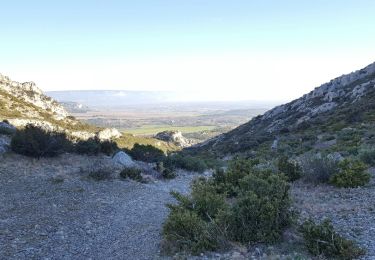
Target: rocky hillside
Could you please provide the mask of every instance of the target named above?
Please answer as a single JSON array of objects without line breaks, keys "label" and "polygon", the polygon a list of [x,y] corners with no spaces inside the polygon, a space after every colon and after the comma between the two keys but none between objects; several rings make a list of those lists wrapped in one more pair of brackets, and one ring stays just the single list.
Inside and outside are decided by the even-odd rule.
[{"label": "rocky hillside", "polygon": [[[10,80],[9,77],[0,74],[0,82],[1,100],[4,110],[11,110],[15,113],[19,112],[22,115],[29,117],[39,117],[43,115],[38,115],[42,111],[38,111],[38,109],[41,109],[48,113],[53,119],[58,120],[63,120],[69,115],[61,105],[51,98],[44,95],[42,91],[36,86],[34,82],[26,82],[22,83],[15,81]],[[30,109],[30,106],[26,107],[26,106],[15,107],[15,102],[19,101],[26,104],[32,104],[36,107],[34,109]]]},{"label": "rocky hillside", "polygon": [[[86,139],[97,136],[100,140],[114,139],[121,148],[126,148],[131,149],[135,143],[156,146],[164,151],[175,150],[179,148],[171,142],[165,142],[154,138],[136,137],[120,133],[116,128],[102,128],[93,126],[82,122],[69,115],[63,105],[46,95],[32,82],[28,82],[22,83],[8,79],[10,78],[0,74],[0,123],[4,120],[9,123],[4,123],[0,124],[0,154],[2,149],[8,145],[10,141],[9,136],[1,134],[8,131],[8,127],[14,127],[21,128],[29,124],[35,125],[49,131],[65,132],[69,136],[74,139]],[[77,109],[85,109],[86,107],[77,105]]]},{"label": "rocky hillside", "polygon": [[117,138],[121,137],[121,133],[115,129],[102,129],[85,124],[71,116],[68,113],[62,105],[53,99],[47,96],[36,86],[34,82],[26,82],[22,83],[10,80],[9,77],[0,74],[0,121],[6,120],[12,125],[18,127],[23,127],[28,124],[32,124],[50,131],[62,131],[73,137],[80,139],[87,139],[96,136],[101,139]]},{"label": "rocky hillside", "polygon": [[229,154],[263,152],[273,150],[280,150],[295,153],[302,153],[309,150],[322,148],[337,151],[352,152],[351,148],[365,146],[374,143],[372,132],[375,118],[375,63],[362,69],[334,79],[324,84],[298,99],[286,104],[276,107],[229,132],[212,139],[207,142],[193,148],[202,151],[210,150],[221,156]]},{"label": "rocky hillside", "polygon": [[67,111],[58,102],[47,96],[36,86],[34,82],[26,82],[22,83],[10,80],[9,77],[0,74],[0,119],[7,119],[13,126],[22,127],[29,123],[35,124],[50,130],[62,129],[71,130],[93,130],[87,125],[83,124],[69,115]]}]

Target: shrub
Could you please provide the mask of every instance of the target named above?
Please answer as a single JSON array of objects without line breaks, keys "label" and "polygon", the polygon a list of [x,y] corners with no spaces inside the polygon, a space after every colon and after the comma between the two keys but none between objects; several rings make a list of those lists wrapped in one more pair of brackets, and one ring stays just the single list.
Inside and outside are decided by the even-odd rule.
[{"label": "shrub", "polygon": [[50,132],[29,124],[23,129],[16,132],[11,141],[11,147],[14,152],[24,155],[36,158],[45,157],[53,157],[63,153],[71,149],[71,142],[67,138],[65,134],[63,133]]},{"label": "shrub", "polygon": [[88,176],[93,179],[97,181],[109,180],[113,178],[113,174],[114,172],[113,168],[109,167],[96,167],[98,168],[91,169],[89,172]]},{"label": "shrub", "polygon": [[309,252],[317,256],[324,254],[328,258],[348,259],[348,260],[357,258],[364,254],[364,250],[355,245],[353,242],[342,237],[336,233],[330,221],[328,220],[323,221],[321,224],[315,224],[312,220],[308,220],[300,226],[300,231],[303,236],[305,245]]},{"label": "shrub", "polygon": [[[178,193],[171,193],[177,200],[177,205],[167,205],[172,210],[164,227],[163,234],[168,242],[178,248],[198,253],[205,250],[213,250],[228,244],[228,239],[245,243],[254,242],[273,242],[279,239],[284,229],[291,223],[293,215],[290,210],[289,185],[282,175],[274,174],[269,171],[254,170],[255,160],[237,160],[231,163],[227,172],[220,170],[216,172],[214,177],[210,179],[201,178],[193,182],[191,196],[185,196]],[[237,191],[230,200],[227,199],[228,191]],[[186,226],[185,221],[189,224],[193,222],[196,227]]]},{"label": "shrub", "polygon": [[94,155],[98,155],[100,152],[100,140],[96,137],[92,138],[90,138],[86,140],[82,140],[78,142],[77,143],[75,146],[75,151],[79,154]]},{"label": "shrub", "polygon": [[109,156],[113,154],[119,149],[116,143],[117,142],[107,140],[100,143],[100,151],[105,154]]},{"label": "shrub", "polygon": [[192,203],[194,211],[198,213],[201,218],[207,221],[214,219],[220,211],[226,207],[225,196],[222,194],[217,193],[215,187],[209,182],[205,179],[198,179],[193,182],[191,195],[192,197]]},{"label": "shrub", "polygon": [[278,163],[278,168],[279,172],[284,173],[287,177],[289,179],[287,180],[292,182],[298,180],[301,176],[301,168],[298,163],[292,162],[290,162],[286,156],[283,156],[279,158]]},{"label": "shrub", "polygon": [[94,155],[98,155],[99,153],[103,153],[107,155],[111,155],[118,150],[118,147],[116,143],[108,140],[102,141],[97,137],[93,137],[86,140],[82,140],[78,142],[75,146],[75,151],[79,154]]},{"label": "shrub", "polygon": [[359,155],[360,159],[365,163],[371,166],[375,166],[375,148],[368,148],[360,150]]},{"label": "shrub", "polygon": [[345,159],[345,160],[339,163],[339,172],[333,175],[330,179],[330,183],[335,186],[345,188],[353,188],[365,185],[370,181],[370,174],[366,172],[367,168],[365,164],[360,161],[356,160]]},{"label": "shrub", "polygon": [[[1,134],[6,135],[13,135],[15,132],[14,128],[10,124],[8,120],[4,120],[1,122],[6,124],[6,125],[2,127],[0,125],[0,136]],[[6,126],[8,125],[9,127]]]},{"label": "shrub", "polygon": [[257,171],[253,170],[251,173],[240,180],[238,199],[232,207],[229,217],[227,215],[227,223],[229,224],[230,236],[233,240],[243,242],[274,242],[280,238],[283,230],[292,222],[292,212],[289,210],[291,202],[288,191],[290,187],[282,175],[276,175],[269,171]]},{"label": "shrub", "polygon": [[320,157],[316,155],[306,155],[301,159],[301,163],[303,179],[309,182],[316,183],[328,183],[332,175],[337,174],[339,169],[338,166],[338,162],[327,157]]},{"label": "shrub", "polygon": [[158,162],[156,165],[156,169],[161,175],[164,179],[172,179],[176,177],[177,175],[175,171],[171,169],[167,168],[164,167],[164,163],[162,162]]},{"label": "shrub", "polygon": [[165,169],[161,172],[162,177],[165,179],[173,179],[177,177],[177,176],[176,172],[170,169],[167,168]]},{"label": "shrub", "polygon": [[171,169],[184,169],[188,171],[199,172],[203,172],[207,169],[207,165],[205,163],[203,159],[189,155],[173,154],[165,158],[164,163],[165,167]]},{"label": "shrub", "polygon": [[257,160],[253,160],[237,159],[230,162],[227,171],[225,172],[221,169],[216,170],[213,176],[213,180],[216,185],[217,189],[227,194],[228,197],[235,197],[238,193],[238,189],[240,180],[251,173],[253,171],[253,167],[260,162]]},{"label": "shrub", "polygon": [[165,157],[165,155],[163,151],[151,145],[143,145],[136,143],[130,151],[130,154],[133,159],[151,163],[163,161]]},{"label": "shrub", "polygon": [[121,171],[120,176],[121,177],[125,179],[127,179],[128,178],[139,182],[143,182],[143,178],[141,174],[141,170],[137,168],[131,167],[127,168],[125,168]]},{"label": "shrub", "polygon": [[217,249],[217,243],[212,237],[209,231],[208,223],[204,221],[198,216],[196,212],[185,209],[172,209],[172,210],[166,221],[163,226],[163,233],[164,239],[168,242],[168,246],[171,248],[170,251],[191,251],[194,255],[204,251]]}]

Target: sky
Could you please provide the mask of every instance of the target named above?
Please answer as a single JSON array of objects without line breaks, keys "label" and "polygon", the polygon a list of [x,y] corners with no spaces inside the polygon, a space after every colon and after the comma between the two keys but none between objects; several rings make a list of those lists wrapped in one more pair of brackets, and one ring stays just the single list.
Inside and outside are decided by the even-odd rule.
[{"label": "sky", "polygon": [[201,100],[289,100],[297,98],[330,79],[361,68],[375,61],[375,1],[371,0],[252,0],[165,0],[99,1],[91,0],[39,1],[0,0],[1,5],[0,28],[0,73],[18,81],[33,81],[45,91],[56,90],[172,90],[184,93],[192,93]]}]

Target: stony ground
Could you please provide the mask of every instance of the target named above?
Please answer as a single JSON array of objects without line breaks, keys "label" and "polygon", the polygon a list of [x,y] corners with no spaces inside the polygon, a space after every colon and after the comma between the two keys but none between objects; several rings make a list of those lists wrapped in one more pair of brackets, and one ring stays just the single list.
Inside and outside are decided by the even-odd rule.
[{"label": "stony ground", "polygon": [[173,189],[182,192],[188,192],[189,184],[194,175],[189,174],[182,174],[174,180],[149,184],[140,184],[135,182],[116,179],[104,181],[95,181],[86,177],[82,170],[91,165],[93,160],[99,159],[80,156],[65,155],[58,159],[42,159],[38,161],[15,155],[9,155],[0,159],[0,259],[118,259],[153,259],[157,257],[159,251],[160,235],[161,226],[168,213],[164,203],[173,201],[168,192]]},{"label": "stony ground", "polygon": [[[122,180],[116,177],[110,180],[98,181],[88,178],[86,170],[95,165],[108,163],[109,158],[91,157],[72,155],[64,155],[58,158],[35,160],[12,154],[0,158],[0,259],[159,259],[165,257],[160,256],[161,226],[168,213],[165,203],[174,202],[169,193],[172,189],[185,193],[189,192],[189,184],[195,175],[181,172],[177,179],[144,184]],[[299,182],[294,184],[291,191],[295,209],[299,211],[303,218],[312,217],[318,220],[328,217],[332,219],[335,226],[343,235],[356,241],[369,251],[363,259],[375,259],[375,178],[367,187],[356,189],[336,189],[325,185],[314,186]],[[285,242],[271,246],[257,245],[249,247],[237,246],[229,252],[221,253],[213,253],[191,258],[198,259],[311,259],[304,250],[300,239],[294,230],[288,230],[285,235]]]},{"label": "stony ground", "polygon": [[292,194],[294,201],[295,208],[299,211],[301,218],[307,218],[311,217],[316,220],[322,220],[329,217],[338,231],[344,236],[355,241],[360,245],[367,250],[367,254],[363,259],[375,259],[375,169],[371,169],[372,178],[370,183],[364,187],[352,189],[342,189],[336,188],[326,185],[319,185],[317,186],[300,183],[295,184],[292,190]]}]

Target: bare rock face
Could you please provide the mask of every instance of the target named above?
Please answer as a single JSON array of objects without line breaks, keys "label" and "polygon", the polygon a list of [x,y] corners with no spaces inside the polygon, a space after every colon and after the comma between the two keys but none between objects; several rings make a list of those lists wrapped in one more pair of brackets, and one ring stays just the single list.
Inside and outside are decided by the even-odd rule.
[{"label": "bare rock face", "polygon": [[182,148],[191,146],[193,143],[192,141],[184,137],[180,131],[164,131],[155,135],[155,138],[163,141],[172,143],[176,145],[177,146],[182,147]]},{"label": "bare rock face", "polygon": [[97,133],[97,137],[102,141],[106,140],[115,139],[120,137],[123,135],[115,128],[107,128],[103,130],[102,130]]}]

